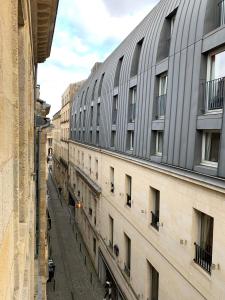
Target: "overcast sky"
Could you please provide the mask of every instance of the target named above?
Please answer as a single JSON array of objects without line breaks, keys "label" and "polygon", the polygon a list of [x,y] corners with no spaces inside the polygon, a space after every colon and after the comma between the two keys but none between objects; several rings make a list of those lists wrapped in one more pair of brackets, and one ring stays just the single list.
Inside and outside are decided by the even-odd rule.
[{"label": "overcast sky", "polygon": [[82,80],[88,77],[91,69],[95,62],[99,61],[103,61],[138,24],[150,11],[159,0],[59,0],[59,5],[51,55],[44,64],[39,64],[38,78],[38,82],[41,86],[41,98],[51,105],[50,117],[60,109],[61,105],[61,95],[70,83]]}]

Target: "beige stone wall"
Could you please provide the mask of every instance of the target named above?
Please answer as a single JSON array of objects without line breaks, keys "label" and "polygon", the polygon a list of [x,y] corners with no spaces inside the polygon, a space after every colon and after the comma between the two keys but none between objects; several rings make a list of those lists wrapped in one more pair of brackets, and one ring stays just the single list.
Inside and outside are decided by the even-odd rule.
[{"label": "beige stone wall", "polygon": [[[34,149],[33,115],[34,111],[33,104],[34,94],[33,90],[35,74],[33,73],[32,48],[32,43],[30,33],[30,22],[27,20],[22,28],[18,26],[18,15],[17,2],[3,1],[1,5],[0,16],[0,88],[0,100],[1,104],[0,121],[0,137],[1,141],[0,162],[0,299],[32,299],[34,290],[33,274],[34,264],[34,183],[32,174],[34,171],[33,159]],[[24,7],[27,17],[29,17],[29,9],[24,2]]]},{"label": "beige stone wall", "polygon": [[[148,261],[159,273],[159,299],[167,300],[188,299],[223,299],[225,292],[225,255],[223,250],[225,246],[224,231],[225,233],[225,189],[217,188],[202,181],[158,169],[138,161],[132,161],[126,158],[103,150],[99,151],[70,141],[69,145],[70,161],[69,170],[70,180],[69,187],[82,203],[83,209],[76,209],[76,217],[90,253],[97,269],[97,254],[93,254],[93,238],[97,238],[97,244],[105,256],[114,274],[117,281],[122,288],[128,299],[149,299],[150,280],[149,276]],[[213,269],[210,275],[193,261],[195,248],[194,244],[198,237],[198,227],[195,210],[203,212],[214,218],[213,241]],[[153,203],[151,187],[160,191],[160,211],[159,232],[151,226],[151,212]],[[76,171],[74,165],[79,168],[103,190],[100,197],[97,201],[97,207],[94,208],[95,201],[88,196],[91,189]],[[125,252],[125,245],[124,232],[131,240],[131,274],[129,279],[124,272]],[[118,244],[120,252],[118,258],[112,252],[109,246],[109,214],[114,220],[114,245]],[[132,201],[131,208],[126,205],[125,174],[132,176]],[[110,167],[114,167],[114,178],[115,193],[110,192]],[[96,213],[88,214],[90,206]],[[97,219],[97,225],[94,224],[94,215]],[[98,170],[95,163],[98,159]],[[96,172],[98,172],[98,179],[96,179]],[[77,196],[80,190],[80,197]]]},{"label": "beige stone wall", "polygon": [[[1,142],[0,161],[0,300],[25,299],[34,299],[35,282],[34,277],[38,272],[35,268],[35,217],[36,213],[35,206],[35,176],[34,155],[35,151],[34,112],[36,77],[36,65],[38,57],[36,46],[38,31],[36,27],[37,15],[37,1],[29,1],[20,0],[16,1],[2,1],[0,12],[0,101],[1,105],[0,116],[0,138]],[[50,15],[54,20],[54,8]],[[48,41],[48,52],[52,43]],[[48,22],[48,26],[55,27]]]},{"label": "beige stone wall", "polygon": [[47,166],[46,159],[47,156],[46,151],[46,144],[47,136],[46,129],[40,130],[39,144],[39,155],[40,159],[39,164],[39,208],[38,206],[39,212],[39,268],[39,275],[41,279],[42,285],[42,300],[46,299],[46,282],[48,278],[47,261],[48,261],[47,232],[47,214],[46,216],[47,204],[46,206],[47,200],[46,198],[47,194],[47,188],[46,179],[47,175],[46,170],[46,164]]}]

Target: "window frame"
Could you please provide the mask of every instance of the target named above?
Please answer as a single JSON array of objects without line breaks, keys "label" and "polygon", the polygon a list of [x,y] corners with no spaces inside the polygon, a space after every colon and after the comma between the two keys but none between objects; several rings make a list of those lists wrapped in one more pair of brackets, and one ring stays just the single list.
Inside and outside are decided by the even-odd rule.
[{"label": "window frame", "polygon": [[[218,168],[218,162],[217,162],[209,161],[205,159],[205,155],[206,139],[206,134],[213,133],[220,133],[220,131],[216,130],[203,130],[202,133],[202,139],[201,156],[201,164],[206,166],[215,167],[213,168]],[[218,160],[219,162],[219,148],[218,150]],[[220,141],[219,142],[220,144]]]},{"label": "window frame", "polygon": [[[156,140],[155,149],[155,153],[157,156],[161,156],[163,155],[163,131],[157,131],[156,134]],[[162,152],[159,152],[159,134],[161,134],[162,136]]]}]

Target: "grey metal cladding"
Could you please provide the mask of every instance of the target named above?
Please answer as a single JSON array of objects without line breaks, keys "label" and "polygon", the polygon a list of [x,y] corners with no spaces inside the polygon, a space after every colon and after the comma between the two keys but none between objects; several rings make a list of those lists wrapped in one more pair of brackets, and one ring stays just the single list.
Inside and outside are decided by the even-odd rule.
[{"label": "grey metal cladding", "polygon": [[[152,149],[156,139],[155,131],[157,127],[152,125],[155,118],[155,103],[157,94],[159,75],[159,70],[167,71],[168,77],[165,114],[160,122],[164,122],[163,130],[163,147],[161,163],[193,171],[204,170],[209,175],[215,174],[220,177],[225,177],[225,126],[223,121],[221,131],[219,164],[216,170],[207,172],[207,168],[198,167],[200,154],[202,130],[197,128],[200,103],[200,81],[206,76],[205,55],[203,51],[204,40],[210,50],[210,45],[225,46],[225,34],[221,41],[222,34],[219,33],[211,38],[205,36],[214,29],[215,23],[209,13],[211,7],[215,7],[214,0],[161,0],[156,6],[145,18],[112,53],[106,60],[92,71],[75,98],[71,118],[77,112],[77,133],[79,129],[79,120],[82,94],[87,92],[85,138],[80,140],[81,143],[91,143],[89,131],[93,131],[93,144],[95,145],[96,130],[99,129],[100,136],[99,143],[100,147],[138,157],[147,160],[151,160]],[[129,90],[136,80],[137,84],[137,95],[134,128],[134,146],[132,151],[127,152],[126,146],[128,125],[128,112]],[[130,78],[132,62],[137,44],[143,39],[137,73],[134,78]],[[112,125],[112,108],[113,96],[118,93],[118,105],[116,125]],[[119,60],[123,57],[120,67],[119,82],[115,86],[115,78]],[[171,31],[168,24],[175,13],[176,15],[172,35],[166,36]],[[111,130],[116,130],[115,148],[111,149]],[[96,126],[97,106],[100,100],[100,122],[99,127]],[[91,106],[93,102],[93,127],[90,123]],[[100,98],[99,95],[99,86],[101,82],[102,74],[105,74],[102,84]],[[161,45],[169,43],[168,50],[160,49]],[[72,133],[72,137],[78,141],[78,134]],[[93,99],[92,94],[95,83],[96,83]],[[73,124],[72,130],[76,131]]]}]

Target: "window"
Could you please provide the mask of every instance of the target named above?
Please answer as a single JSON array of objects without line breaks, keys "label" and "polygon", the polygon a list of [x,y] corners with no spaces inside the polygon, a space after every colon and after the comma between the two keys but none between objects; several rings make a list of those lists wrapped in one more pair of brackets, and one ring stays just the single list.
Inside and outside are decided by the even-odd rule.
[{"label": "window", "polygon": [[[82,107],[84,98],[85,91],[83,91],[82,94],[80,102],[80,107]],[[87,92],[86,93],[87,95]]]},{"label": "window", "polygon": [[157,100],[156,107],[156,117],[159,118],[163,118],[165,114],[166,103],[167,85],[167,78],[168,80],[167,72],[160,75],[159,74],[158,81],[159,85],[158,86],[158,95],[156,99]]},{"label": "window", "polygon": [[204,86],[204,101],[206,112],[210,112],[215,110],[216,109],[222,109],[224,104],[225,86],[225,70],[223,66],[224,66],[225,62],[225,51],[221,52],[217,52],[211,53],[208,55],[207,68],[207,80],[205,84],[203,84]]},{"label": "window", "polygon": [[98,159],[95,159],[95,168],[96,174],[95,172],[96,178],[97,181],[98,179]]},{"label": "window", "polygon": [[80,164],[80,151],[78,149],[78,164]]},{"label": "window", "polygon": [[213,167],[217,167],[218,165],[219,150],[220,140],[220,133],[217,131],[203,131],[202,140],[202,164],[208,165]]},{"label": "window", "polygon": [[130,77],[134,77],[133,76],[137,75],[138,71],[140,56],[143,43],[144,39],[141,39],[137,44],[135,48],[132,61]]},{"label": "window", "polygon": [[119,60],[117,66],[115,76],[114,83],[114,87],[117,87],[119,84],[120,75],[123,59],[123,55]]},{"label": "window", "polygon": [[111,131],[111,147],[115,147],[115,141],[116,135],[116,131]]},{"label": "window", "polygon": [[86,110],[84,110],[83,113],[83,127],[85,127],[86,115]]},{"label": "window", "polygon": [[173,32],[174,28],[175,21],[176,17],[176,15],[172,15],[174,16],[171,16],[170,21],[170,36],[172,37]]},{"label": "window", "polygon": [[137,88],[136,86],[132,88],[131,88],[129,93],[129,97],[128,112],[128,123],[131,123],[135,121],[135,112],[136,104],[137,92]]},{"label": "window", "polygon": [[131,261],[131,241],[129,237],[125,234],[124,233],[125,241],[125,255],[124,270],[127,276],[130,277]]},{"label": "window", "polygon": [[115,95],[113,98],[112,113],[112,124],[115,125],[117,121],[117,117],[118,105],[118,95]]},{"label": "window", "polygon": [[90,134],[89,138],[89,142],[92,143],[92,130],[90,130],[89,136]]},{"label": "window", "polygon": [[197,242],[193,245],[195,245],[195,256],[194,261],[198,264],[206,271],[210,273],[211,272],[212,258],[213,236],[213,229],[214,219],[208,215],[196,210],[197,220],[198,233]]},{"label": "window", "polygon": [[95,80],[95,81],[92,92],[92,101],[94,101],[95,95],[95,91],[97,83],[97,80]]},{"label": "window", "polygon": [[96,144],[98,147],[99,143],[99,131],[96,131]]},{"label": "window", "polygon": [[148,265],[148,277],[149,281],[148,288],[148,293],[149,297],[146,299],[153,300],[158,300],[159,281],[159,274],[155,268],[148,262],[147,261]]},{"label": "window", "polygon": [[110,167],[110,189],[111,193],[114,193],[114,168],[112,167]]},{"label": "window", "polygon": [[126,179],[125,183],[126,189],[126,205],[130,207],[131,207],[131,200],[132,184],[132,177],[128,175],[126,175]]},{"label": "window", "polygon": [[74,128],[76,128],[77,118],[77,114],[75,112],[74,117]]},{"label": "window", "polygon": [[109,215],[109,246],[112,250],[113,248],[113,243],[114,235],[113,237],[114,227],[114,222],[113,218]]},{"label": "window", "polygon": [[93,251],[95,255],[96,253],[96,240],[97,239],[93,238]]},{"label": "window", "polygon": [[169,55],[170,49],[171,39],[173,35],[175,22],[177,10],[177,8],[173,11],[165,18],[163,26],[161,32],[158,47],[157,57],[157,61],[160,61],[168,57]]},{"label": "window", "polygon": [[84,153],[82,151],[82,167],[84,167]]},{"label": "window", "polygon": [[102,86],[105,74],[106,73],[103,73],[100,80],[98,91],[98,97],[102,96],[101,95],[102,90]]},{"label": "window", "polygon": [[167,81],[168,77],[167,72],[159,76],[159,96],[161,96],[167,94]]},{"label": "window", "polygon": [[89,156],[89,172],[91,176],[91,156]]},{"label": "window", "polygon": [[80,116],[79,123],[79,127],[81,127],[82,117],[82,112],[80,110]]},{"label": "window", "polygon": [[127,132],[127,150],[128,150],[132,151],[134,146],[134,131],[130,130],[128,131]]},{"label": "window", "polygon": [[93,126],[93,106],[91,106],[90,117],[90,126]]},{"label": "window", "polygon": [[160,191],[151,187],[150,190],[151,197],[152,203],[151,203],[152,208],[151,215],[152,215],[151,222],[151,227],[152,225],[155,229],[159,230],[159,218],[160,200]]},{"label": "window", "polygon": [[162,156],[163,146],[163,132],[159,131],[157,131],[156,134],[156,145],[155,154],[159,156]]},{"label": "window", "polygon": [[220,26],[223,26],[225,23],[225,0],[220,0],[218,4],[219,8],[220,22]]},{"label": "window", "polygon": [[98,103],[97,106],[97,116],[96,125],[99,126],[100,122],[100,103]]}]

